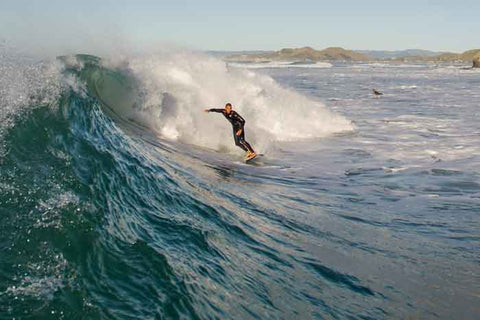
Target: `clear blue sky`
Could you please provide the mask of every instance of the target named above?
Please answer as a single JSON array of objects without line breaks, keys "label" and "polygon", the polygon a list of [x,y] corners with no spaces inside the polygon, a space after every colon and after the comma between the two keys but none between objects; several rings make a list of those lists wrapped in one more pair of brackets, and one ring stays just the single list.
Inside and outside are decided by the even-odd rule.
[{"label": "clear blue sky", "polygon": [[77,50],[83,46],[105,46],[109,44],[140,47],[158,43],[169,43],[197,49],[229,50],[276,49],[286,47],[311,46],[317,48],[340,46],[351,49],[396,49],[417,48],[435,50],[461,51],[480,47],[480,0],[472,1],[417,0],[377,1],[332,0],[328,1],[312,0],[271,1],[253,0],[222,1],[218,0],[177,0],[173,1],[151,0],[128,1],[124,0],[75,0],[0,0],[0,38],[14,43],[29,44],[41,47],[58,46]]}]

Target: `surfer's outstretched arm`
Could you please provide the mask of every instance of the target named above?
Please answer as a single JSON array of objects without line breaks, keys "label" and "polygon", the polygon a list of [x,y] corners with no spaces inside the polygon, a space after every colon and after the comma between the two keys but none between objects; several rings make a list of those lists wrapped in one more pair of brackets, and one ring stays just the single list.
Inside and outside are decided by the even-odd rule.
[{"label": "surfer's outstretched arm", "polygon": [[225,110],[222,108],[213,108],[209,109],[205,109],[204,111],[207,113],[212,112],[221,113]]}]

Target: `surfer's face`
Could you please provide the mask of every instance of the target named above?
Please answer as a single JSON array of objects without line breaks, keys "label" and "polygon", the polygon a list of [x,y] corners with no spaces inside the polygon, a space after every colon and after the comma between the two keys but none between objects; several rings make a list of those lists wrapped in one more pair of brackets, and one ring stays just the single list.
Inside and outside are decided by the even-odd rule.
[{"label": "surfer's face", "polygon": [[225,106],[225,109],[228,115],[230,113],[232,108],[230,107],[232,106]]}]

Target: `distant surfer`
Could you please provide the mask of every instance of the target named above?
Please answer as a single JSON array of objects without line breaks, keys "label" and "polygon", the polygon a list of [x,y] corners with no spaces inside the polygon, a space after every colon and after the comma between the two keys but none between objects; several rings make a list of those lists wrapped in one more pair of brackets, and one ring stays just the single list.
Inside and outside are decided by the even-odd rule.
[{"label": "distant surfer", "polygon": [[247,153],[246,160],[254,159],[257,155],[249,143],[245,139],[245,133],[244,129],[245,121],[237,112],[232,110],[232,106],[231,103],[227,103],[224,108],[219,108],[205,109],[204,111],[207,113],[211,112],[222,113],[225,118],[232,124],[235,144]]},{"label": "distant surfer", "polygon": [[374,88],[373,90],[373,94],[376,96],[380,96],[384,94],[383,93],[378,91],[378,90]]}]

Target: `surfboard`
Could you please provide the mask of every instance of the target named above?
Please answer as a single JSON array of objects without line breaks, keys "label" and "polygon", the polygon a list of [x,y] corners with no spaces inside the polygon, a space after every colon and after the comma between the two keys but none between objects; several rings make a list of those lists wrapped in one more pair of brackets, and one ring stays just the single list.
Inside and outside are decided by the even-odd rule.
[{"label": "surfboard", "polygon": [[244,159],[245,163],[248,163],[253,162],[260,157],[264,155],[262,154],[257,154],[253,157],[247,157]]}]

